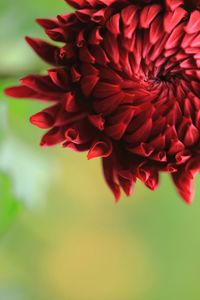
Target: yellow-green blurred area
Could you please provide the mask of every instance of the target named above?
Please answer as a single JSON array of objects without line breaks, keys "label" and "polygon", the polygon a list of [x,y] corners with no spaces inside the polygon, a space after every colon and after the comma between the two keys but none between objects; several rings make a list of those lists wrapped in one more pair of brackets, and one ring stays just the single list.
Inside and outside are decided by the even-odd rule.
[{"label": "yellow-green blurred area", "polygon": [[9,99],[4,96],[3,89],[8,86],[17,83],[19,78],[29,73],[43,72],[48,66],[37,58],[25,43],[23,37],[27,35],[40,37],[44,36],[42,29],[33,22],[36,17],[51,17],[68,12],[69,8],[63,0],[17,0],[0,0],[0,162],[0,300],[180,300],[200,300],[200,294],[200,185],[197,177],[195,203],[191,206],[184,204],[175,191],[170,179],[167,175],[161,175],[161,185],[157,191],[151,192],[138,182],[132,197],[128,198],[124,197],[116,204],[102,177],[100,160],[87,161],[85,154],[76,154],[60,147],[47,149],[41,149],[38,145],[42,132],[28,124],[30,115],[40,110],[44,105],[35,101]]}]

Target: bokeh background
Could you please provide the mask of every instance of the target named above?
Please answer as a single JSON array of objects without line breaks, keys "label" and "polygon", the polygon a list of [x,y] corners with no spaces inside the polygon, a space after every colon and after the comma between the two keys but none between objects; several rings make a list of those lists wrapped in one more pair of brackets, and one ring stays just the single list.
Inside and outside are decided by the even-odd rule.
[{"label": "bokeh background", "polygon": [[61,0],[17,0],[0,0],[0,176],[0,300],[152,300],[187,299],[200,300],[200,186],[198,177],[196,183],[197,190],[194,204],[190,206],[185,205],[176,193],[167,174],[161,176],[161,185],[157,191],[151,192],[138,182],[133,196],[128,199],[123,197],[117,205],[104,183],[99,160],[87,161],[85,154],[81,155],[60,148],[40,149],[38,143],[42,132],[28,123],[29,116],[42,108],[43,104],[28,100],[15,100],[6,98],[2,92],[5,87],[17,83],[19,78],[29,73],[43,72],[47,67],[32,51],[25,43],[23,36],[44,37],[42,29],[33,22],[36,17],[52,17],[60,13],[65,13],[71,9]]}]

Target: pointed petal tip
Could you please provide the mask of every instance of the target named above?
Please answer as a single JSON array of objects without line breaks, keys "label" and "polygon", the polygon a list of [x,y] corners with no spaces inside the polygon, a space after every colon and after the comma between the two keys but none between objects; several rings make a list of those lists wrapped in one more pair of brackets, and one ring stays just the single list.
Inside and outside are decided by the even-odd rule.
[{"label": "pointed petal tip", "polygon": [[178,192],[182,199],[187,205],[191,205],[193,203],[194,195],[194,189],[192,185],[190,188],[186,187],[185,189],[179,187],[177,188]]},{"label": "pointed petal tip", "polygon": [[131,196],[133,189],[132,184],[130,187],[125,190],[126,197],[127,195],[128,197]]},{"label": "pointed petal tip", "polygon": [[121,195],[120,190],[118,192],[117,190],[114,194],[115,199],[115,203],[119,203]]},{"label": "pointed petal tip", "polygon": [[47,147],[45,148],[49,147],[47,143],[45,141],[41,140],[39,145],[43,148],[44,148]]},{"label": "pointed petal tip", "polygon": [[18,88],[19,90],[20,86],[15,86],[13,87],[9,87],[4,89],[4,94],[9,97],[17,98],[21,96],[18,95]]},{"label": "pointed petal tip", "polygon": [[31,116],[29,119],[30,123],[39,128],[44,129],[48,129],[53,125],[53,121],[54,122],[52,117],[47,113],[43,112],[40,112],[36,114]]},{"label": "pointed petal tip", "polygon": [[12,97],[13,93],[13,88],[7,87],[9,88],[5,88],[4,90],[4,94],[9,97]]},{"label": "pointed petal tip", "polygon": [[90,150],[92,149],[90,149],[87,154],[87,160],[89,160],[89,161],[93,159],[99,157],[93,153],[94,152]]},{"label": "pointed petal tip", "polygon": [[30,45],[32,45],[34,42],[34,38],[28,37],[30,36],[25,36],[24,38],[26,42]]},{"label": "pointed petal tip", "polygon": [[87,160],[92,160],[94,157],[91,156],[89,152],[87,155]]},{"label": "pointed petal tip", "polygon": [[118,203],[120,201],[121,195],[121,190],[119,185],[118,184],[115,184],[111,186],[110,184],[110,188],[114,196],[115,202],[116,203]]},{"label": "pointed petal tip", "polygon": [[56,19],[42,18],[36,18],[35,20],[37,24],[46,30],[47,29],[51,29],[55,27],[56,25]]},{"label": "pointed petal tip", "polygon": [[181,196],[184,201],[187,205],[192,205],[194,196],[193,194],[186,194],[180,193]]},{"label": "pointed petal tip", "polygon": [[58,65],[58,61],[57,60],[56,55],[59,50],[59,48],[58,47],[48,43],[43,40],[42,40],[39,38],[34,38],[27,36],[25,36],[25,40],[28,44],[35,52],[38,56],[42,58],[43,60],[49,64],[54,65]]},{"label": "pointed petal tip", "polygon": [[36,17],[35,22],[41,26],[42,26],[43,22],[44,19],[42,18],[37,18]]},{"label": "pointed petal tip", "polygon": [[36,48],[38,48],[38,44],[37,40],[39,40],[37,38],[33,38],[28,36],[25,36],[24,38],[26,42],[32,49],[36,51]]}]

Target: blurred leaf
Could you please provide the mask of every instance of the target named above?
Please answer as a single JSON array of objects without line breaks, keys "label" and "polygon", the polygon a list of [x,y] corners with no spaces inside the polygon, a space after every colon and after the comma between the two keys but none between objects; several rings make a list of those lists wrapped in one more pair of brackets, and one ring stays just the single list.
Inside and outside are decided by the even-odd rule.
[{"label": "blurred leaf", "polygon": [[[15,82],[11,80],[0,81],[0,99],[3,99],[0,103],[0,130],[3,134],[0,143],[0,171],[9,176],[12,182],[12,191],[16,198],[20,201],[24,203],[26,207],[33,208],[38,208],[44,205],[50,181],[54,172],[54,159],[50,159],[47,153],[39,147],[39,139],[35,135],[35,128],[31,126],[28,120],[31,113],[33,113],[33,109],[38,111],[42,107],[40,103],[36,101],[24,100],[25,101],[12,100],[3,95],[3,89],[8,86],[15,84]],[[31,147],[30,142],[32,138],[34,142],[34,148]],[[7,125],[7,116],[9,125]]]},{"label": "blurred leaf", "polygon": [[15,196],[29,208],[37,207],[42,207],[45,202],[47,192],[53,175],[54,165],[54,159],[50,161],[46,158],[45,153],[43,155],[36,152],[37,146],[35,146],[35,150],[30,148],[30,146],[26,144],[20,139],[16,137],[11,133],[9,133],[4,140],[0,148],[0,170],[8,174],[12,181],[12,189]]}]

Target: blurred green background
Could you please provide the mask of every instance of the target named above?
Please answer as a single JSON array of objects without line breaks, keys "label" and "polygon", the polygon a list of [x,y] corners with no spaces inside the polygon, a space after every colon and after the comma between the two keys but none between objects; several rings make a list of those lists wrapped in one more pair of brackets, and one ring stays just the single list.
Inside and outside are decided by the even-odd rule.
[{"label": "blurred green background", "polygon": [[42,132],[31,126],[28,121],[30,115],[42,108],[43,104],[27,100],[14,100],[6,98],[3,94],[3,88],[17,83],[19,78],[27,74],[42,71],[48,67],[36,57],[23,40],[24,35],[44,37],[42,29],[33,22],[36,17],[51,17],[70,10],[63,0],[42,0],[26,1],[0,0],[0,171],[0,300],[165,300],[174,299],[189,300],[200,300],[199,278],[200,274],[200,184],[196,181],[197,190],[194,204],[188,207],[181,201],[167,175],[161,175],[161,185],[157,191],[151,192],[138,182],[133,196],[128,199],[124,197],[115,205],[112,195],[104,184],[99,160],[87,161],[85,154],[81,155],[60,148],[42,149],[38,146]]}]

